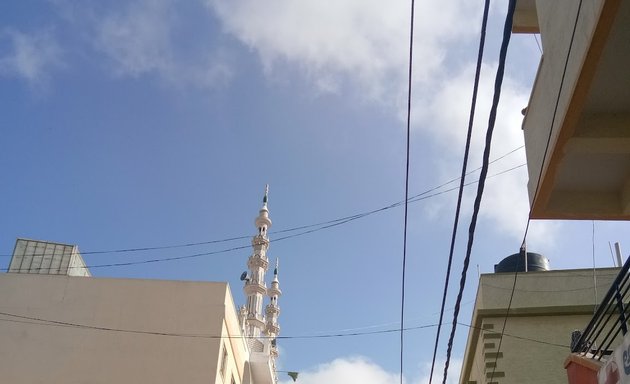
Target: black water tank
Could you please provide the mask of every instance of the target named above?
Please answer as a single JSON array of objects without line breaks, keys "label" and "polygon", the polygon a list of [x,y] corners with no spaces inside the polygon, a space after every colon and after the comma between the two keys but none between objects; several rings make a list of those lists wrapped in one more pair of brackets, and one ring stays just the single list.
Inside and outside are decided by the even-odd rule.
[{"label": "black water tank", "polygon": [[[500,262],[494,266],[494,273],[505,272],[525,272],[525,255],[520,253],[516,253],[505,258]],[[527,271],[549,271],[549,260],[545,257],[537,253],[527,252]]]}]

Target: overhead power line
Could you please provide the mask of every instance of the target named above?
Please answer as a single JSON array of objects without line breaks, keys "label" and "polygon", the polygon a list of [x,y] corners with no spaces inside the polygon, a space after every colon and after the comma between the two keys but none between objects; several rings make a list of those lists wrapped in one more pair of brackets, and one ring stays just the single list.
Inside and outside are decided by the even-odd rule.
[{"label": "overhead power line", "polygon": [[[0,312],[0,315],[12,318],[11,319],[1,318],[0,321],[5,322],[38,326],[66,327],[71,328],[97,331],[125,333],[159,336],[190,338],[215,339],[244,339],[253,338],[253,336],[236,335],[232,336],[216,335],[193,333],[170,332],[162,331],[153,331],[138,329],[128,329],[93,325],[55,320],[32,316],[21,315],[4,312]],[[352,332],[333,332],[325,334],[319,334],[284,336],[278,336],[274,338],[286,340],[315,339],[323,339],[353,337],[395,333],[399,332],[400,328],[394,328],[374,331]],[[565,348],[570,346],[553,343],[543,340],[535,339],[517,335],[505,334],[505,336],[532,342]],[[409,331],[425,329],[436,327],[438,324],[425,324],[405,328],[405,331]],[[475,327],[469,324],[459,323],[463,326],[481,330],[487,333],[499,333],[493,331]],[[272,338],[267,336],[260,337],[261,338]]]},{"label": "overhead power line", "polygon": [[[257,338],[262,339],[267,338],[284,339],[322,339],[374,335],[392,333],[398,333],[400,328],[396,328],[372,331],[336,333],[313,335],[279,336],[260,336],[258,337],[242,335],[228,336],[192,333],[167,332],[163,331],[153,331],[138,329],[129,329],[83,324],[79,323],[48,319],[32,316],[21,315],[5,312],[0,312],[1,315],[13,318],[13,319],[0,319],[1,321],[43,326],[51,326],[66,327],[90,330],[112,332],[139,334],[159,336],[212,339],[240,339]],[[406,331],[435,327],[436,323],[405,328]]]},{"label": "overhead power line", "polygon": [[[96,264],[91,264],[84,267],[90,269],[112,267],[120,267],[144,264],[183,260],[198,258],[231,252],[244,249],[248,249],[252,246],[248,244],[223,249],[186,255],[130,261]],[[384,207],[339,219],[331,221],[326,225],[321,225],[318,227],[270,240],[270,244],[301,236],[342,225],[352,221],[400,206],[404,202],[398,202]],[[448,193],[458,189],[457,187],[452,188],[433,193],[429,193],[451,183],[449,182],[416,195],[409,198],[410,203],[417,202]],[[499,176],[525,166],[524,163],[489,176],[488,178]],[[85,268],[80,266],[69,266],[68,269],[79,268]],[[464,185],[468,186],[477,183],[477,180]],[[10,269],[8,267],[3,270],[6,272]],[[37,271],[37,268],[33,268],[32,271]]]},{"label": "overhead power line", "polygon": [[474,202],[469,231],[468,242],[461,275],[459,291],[456,300],[452,326],[447,348],[447,353],[442,384],[446,384],[453,343],[455,335],[460,307],[466,282],[467,271],[470,261],[473,245],[475,235],[475,231],[489,165],[489,158],[492,139],[501,92],[501,88],[504,74],[507,51],[511,35],[511,30],[515,4],[515,0],[510,0],[504,25],[502,42],[500,47],[499,60],[495,79],[493,99],[489,115],[488,127],[486,133],[485,146],[483,154],[482,167],[479,178],[476,197]]},{"label": "overhead power line", "polygon": [[403,384],[404,362],[404,325],[405,303],[405,286],[407,250],[408,216],[409,192],[410,154],[411,120],[412,90],[413,61],[414,21],[415,1],[411,0],[410,5],[409,53],[408,60],[408,83],[407,106],[406,137],[406,153],[405,176],[404,190],[405,197],[404,204],[403,227],[403,249],[402,256],[401,279],[400,316],[400,346],[399,350],[400,368],[399,374],[400,384]]},{"label": "overhead power line", "polygon": [[[239,240],[250,239],[251,235],[240,236],[196,242],[158,246],[151,246],[103,250],[95,250],[81,251],[81,255],[93,255],[142,252],[183,248],[223,243]],[[288,233],[308,229],[325,226],[323,229],[329,228],[329,224],[339,225],[377,213],[403,205],[405,201],[402,200],[383,207],[339,218],[321,222],[272,231],[270,234],[277,234]],[[427,195],[461,179],[456,177],[449,180],[410,197],[408,202],[413,202],[423,200],[423,196]],[[524,146],[519,146],[492,160],[491,164],[497,162],[518,151],[524,148]],[[526,165],[524,163],[517,166],[490,176],[488,178],[500,175],[511,171]],[[467,176],[480,170],[481,166],[465,174]],[[13,255],[3,253],[0,257],[10,257]],[[458,188],[452,188],[442,192],[449,192]],[[45,254],[37,254],[33,256],[42,256]],[[443,193],[428,196],[433,197]]]},{"label": "overhead power line", "polygon": [[[547,139],[543,156],[538,174],[538,178],[532,202],[535,202],[539,192],[544,168],[547,157],[559,106],[560,99],[562,92],[576,32],[579,19],[582,7],[583,1],[580,0],[578,4],[572,32],[562,74],[551,120]],[[513,283],[509,299],[504,318],[497,349],[497,357],[491,375],[490,381],[493,379],[496,369],[498,354],[500,352],[505,331],[516,287],[519,272],[515,270]],[[531,216],[532,210],[530,205],[530,207],[521,247],[522,252],[527,253],[526,241],[531,221]],[[594,286],[596,291],[596,283]]]},{"label": "overhead power line", "polygon": [[455,215],[450,246],[446,273],[442,299],[439,318],[436,334],[429,378],[429,384],[431,384],[433,376],[440,336],[450,278],[455,245],[456,240],[462,201],[471,142],[478,90],[484,50],[486,31],[490,1],[486,0],[485,3],[482,19],[477,60],[469,116],[467,135],[461,173],[459,189]]}]

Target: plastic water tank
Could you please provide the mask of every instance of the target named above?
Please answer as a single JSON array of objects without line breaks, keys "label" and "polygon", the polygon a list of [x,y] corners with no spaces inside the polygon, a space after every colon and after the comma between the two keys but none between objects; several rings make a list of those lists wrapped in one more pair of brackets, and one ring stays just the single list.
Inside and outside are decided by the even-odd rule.
[{"label": "plastic water tank", "polygon": [[[494,273],[507,272],[525,272],[525,255],[520,253],[516,253],[505,258],[500,262],[494,266]],[[547,271],[550,269],[549,264],[549,260],[545,257],[537,253],[527,252],[527,271]]]}]

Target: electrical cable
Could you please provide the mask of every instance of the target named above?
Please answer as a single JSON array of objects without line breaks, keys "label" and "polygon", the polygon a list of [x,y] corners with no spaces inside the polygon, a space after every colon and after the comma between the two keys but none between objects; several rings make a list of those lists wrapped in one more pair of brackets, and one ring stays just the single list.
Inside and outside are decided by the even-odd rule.
[{"label": "electrical cable", "polygon": [[[19,315],[0,311],[0,315],[15,318],[20,320],[0,319],[0,321],[30,324],[30,325],[57,326],[102,331],[127,333],[151,335],[192,338],[219,339],[248,339],[252,338],[263,339],[269,339],[269,338],[286,340],[291,339],[322,339],[361,336],[382,334],[395,333],[399,332],[400,328],[395,328],[383,330],[358,332],[340,333],[333,333],[321,335],[276,336],[247,336],[243,335],[233,336],[226,336],[191,333],[179,333],[155,331],[151,331],[136,329],[129,329],[90,325],[78,323],[47,319],[31,316]],[[436,323],[405,328],[406,331],[430,328],[435,327]]]},{"label": "electrical cable", "polygon": [[[536,185],[532,202],[535,202],[539,192],[544,168],[547,157],[558,110],[561,95],[571,54],[578,22],[582,7],[583,1],[579,0],[576,15],[566,57],[557,95],[546,144],[538,175],[538,179]],[[498,359],[498,353],[500,351],[505,330],[513,298],[518,277],[518,270],[514,274],[514,282],[503,323],[502,329],[497,348],[497,354],[491,376],[490,381],[494,378]],[[526,241],[531,221],[532,208],[530,207],[521,247],[526,253]]]},{"label": "electrical cable", "polygon": [[401,297],[400,320],[400,369],[399,376],[400,384],[403,384],[404,362],[404,324],[405,302],[405,287],[407,248],[408,211],[409,199],[409,181],[410,159],[411,114],[412,94],[413,58],[414,17],[415,1],[411,0],[410,19],[409,51],[408,68],[408,84],[407,105],[406,138],[406,155],[405,178],[404,222],[403,227],[403,249],[402,260],[401,283]]},{"label": "electrical cable", "polygon": [[[68,269],[73,269],[88,268],[86,269],[113,267],[119,267],[144,264],[173,261],[197,258],[230,252],[250,248],[252,245],[243,245],[219,250],[199,253],[188,255],[159,258],[149,259],[134,261],[100,264],[94,264],[83,266],[69,266]],[[334,223],[305,231],[270,240],[270,243],[273,243],[301,236],[340,225],[380,212],[400,206],[402,202],[352,216],[347,217],[344,221],[336,220]],[[417,202],[448,193],[458,189],[458,187],[456,187],[431,194],[425,194],[438,188],[435,188],[424,192],[409,199],[409,203]],[[522,167],[527,164],[521,164],[489,176],[486,178],[496,177]],[[469,186],[479,181],[472,181],[464,185]],[[32,268],[31,271],[37,271],[41,269],[49,269],[47,268]],[[9,272],[9,266],[1,271]]]},{"label": "electrical cable", "polygon": [[[504,336],[506,336],[517,339],[546,345],[551,346],[559,347],[565,349],[565,350],[571,346],[564,344],[560,344],[526,337],[504,333]],[[469,328],[479,330],[488,334],[500,334],[498,332],[480,327],[476,327],[472,325],[458,322],[458,324]]]},{"label": "electrical cable", "polygon": [[[128,253],[172,249],[214,244],[228,242],[237,240],[250,239],[250,235],[241,236],[197,242],[159,246],[153,246],[107,250],[81,251],[81,255],[90,255],[120,253]],[[309,228],[318,227],[324,225],[350,221],[399,206],[404,204],[404,199],[400,201],[380,208],[339,218],[312,224],[298,226],[280,230],[270,231],[270,234],[277,234],[291,232]],[[459,180],[460,176],[449,180],[439,185],[419,193],[410,197],[410,202],[416,201],[417,198],[439,189]],[[497,162],[514,153],[524,148],[524,146],[520,146],[492,160],[491,164]],[[466,173],[466,177],[481,169],[481,166]],[[1,254],[0,257],[11,257],[11,254]],[[527,164],[520,164],[522,165],[509,169],[512,170]],[[44,254],[35,254],[32,256],[44,256]]]},{"label": "electrical cable", "polygon": [[[190,338],[219,339],[250,339],[256,337],[243,335],[227,336],[192,333],[180,333],[119,328],[100,326],[46,319],[39,317],[20,315],[4,312],[0,312],[1,315],[13,318],[14,319],[6,319],[0,318],[2,322],[43,326],[52,326],[101,331],[162,336]],[[308,335],[280,336],[261,336],[257,339],[265,339],[272,338],[288,340],[307,339],[325,339],[364,336],[395,333],[399,332],[399,327],[384,330],[357,332],[333,332],[322,335]],[[568,345],[563,345],[517,335],[505,334],[506,336],[518,339],[557,347],[568,348]],[[425,324],[405,328],[405,331],[409,331],[425,329],[436,327],[438,324]],[[459,323],[460,325],[490,333],[498,334],[498,332],[484,329],[469,324]]]},{"label": "electrical cable", "polygon": [[494,92],[491,109],[490,110],[488,126],[486,133],[485,146],[483,154],[482,169],[480,173],[476,197],[474,202],[472,215],[469,230],[468,242],[460,282],[460,286],[456,300],[451,332],[448,343],[446,360],[444,370],[443,384],[446,384],[452,349],[462,297],[466,281],[466,277],[472,251],[473,244],[477,219],[479,212],[489,166],[489,159],[492,137],[494,129],[504,73],[508,47],[511,35],[511,28],[515,5],[515,0],[510,0],[509,3],[503,31],[503,39],[501,45],[499,56],[499,61],[496,74],[494,88]]},{"label": "electrical cable", "polygon": [[[393,321],[385,323],[368,325],[358,327],[348,328],[338,330],[330,331],[315,331],[315,333],[320,333],[324,334],[331,333],[348,332],[368,329],[379,328],[394,326],[399,324],[399,320]],[[410,321],[418,322],[422,319],[438,314],[438,312],[434,312],[429,316],[416,317]],[[463,304],[466,305],[471,304],[475,302],[475,300],[471,300]],[[448,310],[452,311],[453,307]],[[406,321],[409,322],[409,320]]]},{"label": "electrical cable", "polygon": [[[586,291],[590,291],[594,289],[594,287],[589,285],[585,287],[580,288],[562,289],[516,289],[514,290],[519,292],[538,293],[556,293],[563,292],[561,293],[573,292]],[[490,284],[484,283],[481,287],[487,287],[492,289],[507,290],[512,290],[512,287],[505,287],[497,286]],[[608,284],[600,286],[606,288],[611,285]],[[592,277],[589,273],[588,277]],[[578,276],[577,274],[573,276]]]},{"label": "electrical cable", "polygon": [[457,232],[458,227],[464,188],[472,135],[474,118],[482,63],[490,1],[486,0],[483,13],[477,59],[469,118],[467,134],[464,153],[456,208],[449,253],[441,306],[432,359],[429,377],[429,384],[431,384],[433,376],[441,330],[449,284]]}]

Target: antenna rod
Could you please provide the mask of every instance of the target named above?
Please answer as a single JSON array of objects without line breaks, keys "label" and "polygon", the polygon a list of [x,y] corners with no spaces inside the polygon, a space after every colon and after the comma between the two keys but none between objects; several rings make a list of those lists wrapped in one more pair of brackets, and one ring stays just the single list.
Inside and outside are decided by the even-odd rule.
[{"label": "antenna rod", "polygon": [[617,258],[617,263],[619,268],[620,267],[623,265],[622,260],[622,253],[621,249],[620,244],[619,242],[615,242],[614,247],[615,245],[615,250]]}]

